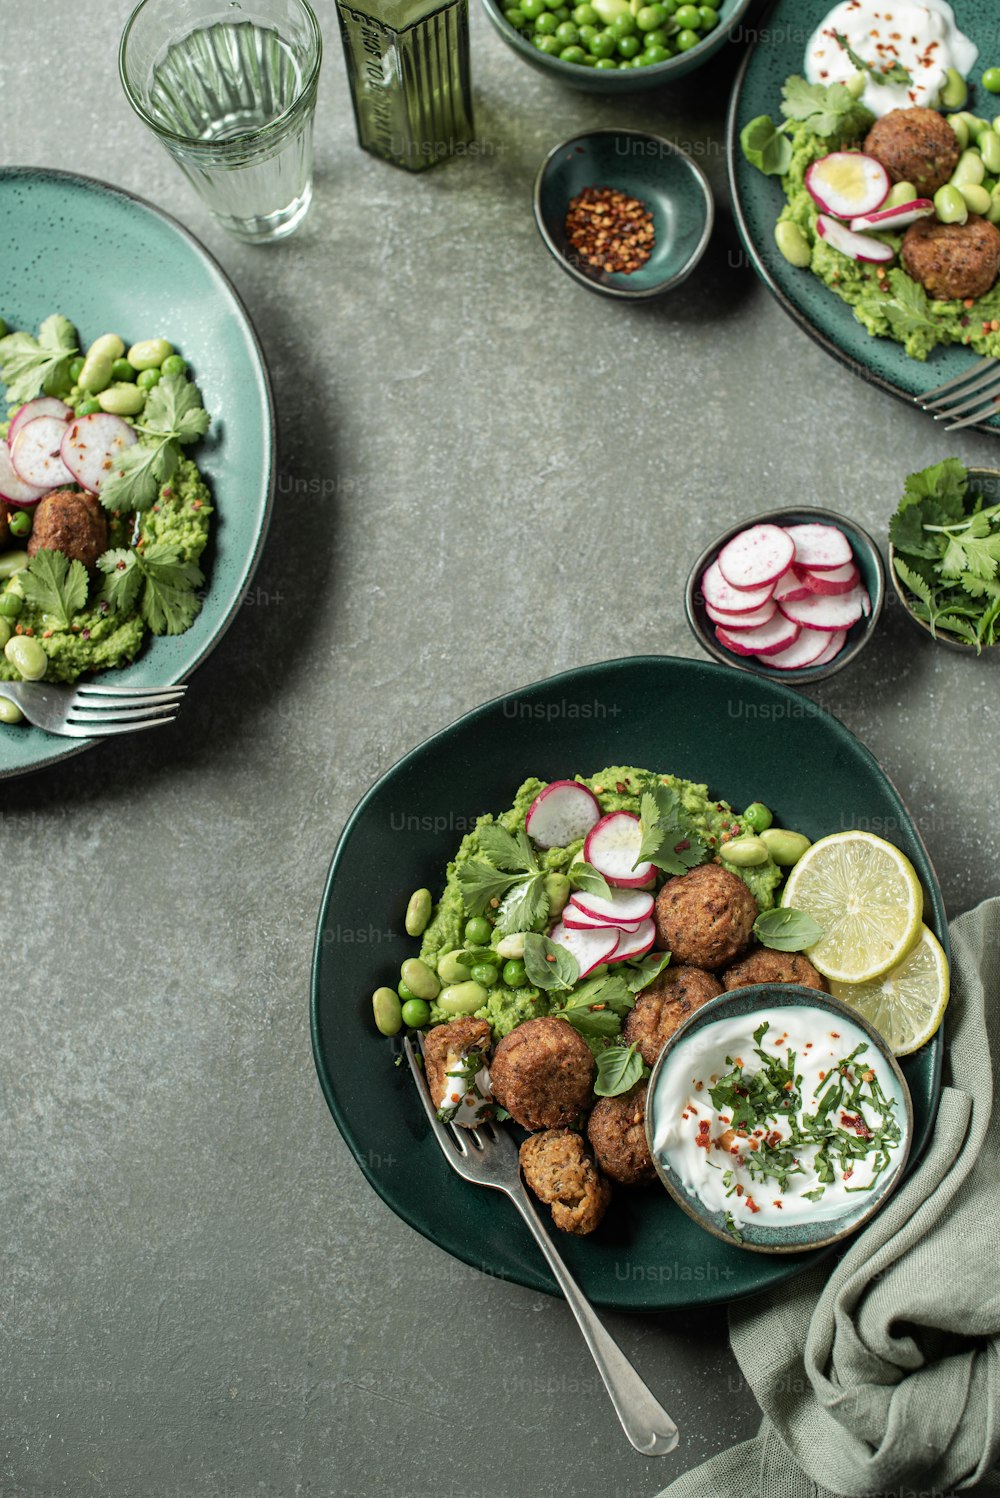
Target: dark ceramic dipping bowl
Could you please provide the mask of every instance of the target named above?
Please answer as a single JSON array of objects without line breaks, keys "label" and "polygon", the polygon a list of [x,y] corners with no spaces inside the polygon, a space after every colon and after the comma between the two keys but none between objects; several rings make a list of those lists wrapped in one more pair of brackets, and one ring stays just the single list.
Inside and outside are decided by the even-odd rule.
[{"label": "dark ceramic dipping bowl", "polygon": [[[602,129],[579,135],[555,147],[542,162],[534,187],[534,215],[545,246],[570,277],[594,292],[620,300],[639,301],[654,299],[681,284],[693,271],[708,244],[714,221],[714,200],[704,171],[672,142],[647,133],[623,129]],[[598,272],[578,264],[565,232],[565,221],[570,202],[585,187],[612,186],[644,202],[653,215],[654,245],[650,259],[639,269],[629,274]]]}]

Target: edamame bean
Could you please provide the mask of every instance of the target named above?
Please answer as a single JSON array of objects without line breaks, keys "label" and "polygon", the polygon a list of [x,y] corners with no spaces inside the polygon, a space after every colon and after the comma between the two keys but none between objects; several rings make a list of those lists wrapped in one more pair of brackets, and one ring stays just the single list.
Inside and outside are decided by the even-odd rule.
[{"label": "edamame bean", "polygon": [[736,867],[750,867],[762,864],[768,860],[768,849],[758,836],[751,836],[740,838],[722,845],[719,850],[720,858]]},{"label": "edamame bean", "polygon": [[484,916],[476,916],[467,921],[464,930],[464,938],[466,943],[473,946],[488,945],[492,934],[492,925]]},{"label": "edamame bean", "polygon": [[19,707],[8,698],[0,697],[0,723],[11,724],[16,724],[22,721],[24,716]]},{"label": "edamame bean", "polygon": [[864,91],[868,81],[868,77],[865,72],[859,71],[853,74],[846,81],[844,85],[853,98],[858,99]]},{"label": "edamame bean", "polygon": [[811,260],[811,248],[805,236],[797,224],[790,220],[780,220],[775,226],[774,235],[776,244],[783,257],[792,265],[802,268],[808,267]]},{"label": "edamame bean", "polygon": [[985,70],[982,76],[982,85],[989,92],[995,94],[1000,94],[1000,67],[992,67]]},{"label": "edamame bean", "polygon": [[13,635],[13,626],[8,618],[4,617],[0,617],[0,648],[5,647],[7,643]]},{"label": "edamame bean", "polygon": [[981,184],[986,171],[983,160],[978,150],[971,147],[963,152],[952,175],[951,182],[958,187],[964,184]]},{"label": "edamame bean", "polygon": [[437,998],[441,990],[441,985],[437,976],[429,966],[418,957],[405,960],[401,967],[401,978],[414,997],[429,1001]]},{"label": "edamame bean", "polygon": [[545,890],[549,900],[549,916],[552,920],[561,913],[568,902],[571,892],[571,885],[567,876],[558,872],[552,872],[547,875],[544,882]]},{"label": "edamame bean", "polygon": [[9,518],[9,531],[12,536],[21,539],[29,535],[32,528],[32,519],[28,511],[22,509],[14,512]]},{"label": "edamame bean", "polygon": [[514,959],[506,962],[502,971],[503,982],[508,987],[514,989],[524,987],[527,983],[527,976],[523,960]]},{"label": "edamame bean", "polygon": [[992,129],[980,136],[979,147],[980,153],[986,170],[992,175],[1000,175],[1000,134]]},{"label": "edamame bean", "polygon": [[412,937],[418,937],[422,935],[430,919],[433,903],[431,892],[424,887],[415,891],[411,896],[407,906],[404,923],[406,933]]},{"label": "edamame bean", "polygon": [[141,412],[145,404],[146,392],[133,384],[117,383],[101,391],[98,397],[101,410],[119,416],[134,416]]},{"label": "edamame bean", "polygon": [[91,343],[87,350],[87,357],[95,356],[100,357],[108,355],[114,360],[124,356],[125,348],[123,341],[119,335],[114,333],[107,333],[100,336]]},{"label": "edamame bean", "polygon": [[47,668],[48,658],[39,641],[29,635],[13,635],[4,646],[5,657],[25,681],[40,680],[44,675]]},{"label": "edamame bean", "polygon": [[526,933],[520,932],[502,938],[497,944],[496,949],[497,955],[505,960],[519,960],[523,958]]},{"label": "edamame bean", "polygon": [[953,67],[948,67],[946,73],[946,81],[940,92],[939,101],[941,108],[948,110],[959,110],[963,109],[968,97],[968,90],[964,77]]},{"label": "edamame bean", "polygon": [[402,1025],[402,1006],[396,993],[390,987],[380,987],[373,993],[372,1002],[375,1024],[380,1033],[386,1036],[392,1036],[398,1033]]},{"label": "edamame bean", "polygon": [[933,199],[936,215],[941,222],[963,224],[967,221],[968,209],[964,199],[957,186],[949,183],[938,189]]},{"label": "edamame bean", "polygon": [[760,834],[760,841],[764,843],[768,853],[775,863],[783,867],[791,867],[798,861],[811,845],[810,840],[802,834],[785,829],[771,827]]},{"label": "edamame bean", "polygon": [[1000,224],[1000,193],[994,192],[991,196],[991,204],[987,217],[989,222],[995,225]]},{"label": "edamame bean", "polygon": [[401,1011],[401,1016],[404,1023],[411,1028],[420,1028],[428,1023],[430,1016],[430,1009],[428,1003],[422,999],[412,998],[403,1003]]},{"label": "edamame bean", "polygon": [[754,802],[745,809],[742,819],[755,833],[759,833],[770,827],[773,822],[773,815],[767,806],[759,802]]},{"label": "edamame bean", "polygon": [[[127,356],[130,364],[138,371],[156,367],[162,367],[164,360],[173,354],[173,346],[162,337],[138,341],[130,347]],[[539,8],[536,14],[540,14],[542,6],[539,0]]]},{"label": "edamame bean", "polygon": [[443,985],[449,985],[468,981],[471,976],[471,968],[460,960],[457,951],[450,951],[439,956],[437,963],[437,974]]},{"label": "edamame bean", "polygon": [[964,149],[969,145],[970,134],[967,122],[961,114],[946,116],[947,122],[955,134],[960,146]]},{"label": "edamame bean", "polygon": [[28,565],[29,559],[27,552],[22,550],[0,553],[0,580],[9,579]]},{"label": "edamame bean", "polygon": [[982,185],[961,183],[958,188],[970,212],[980,215],[988,214],[991,203],[990,195]]},{"label": "edamame bean", "polygon": [[477,982],[469,981],[446,987],[440,994],[437,1000],[438,1007],[445,1013],[453,1016],[473,1014],[487,1003],[488,995],[486,989]]},{"label": "edamame bean", "polygon": [[21,613],[23,606],[23,600],[18,593],[7,591],[0,594],[0,617],[7,619],[15,618]]},{"label": "edamame bean", "polygon": [[102,391],[111,383],[114,358],[109,351],[96,352],[88,352],[77,382],[80,388],[93,396]]},{"label": "edamame bean", "polygon": [[918,196],[917,190],[912,183],[902,181],[893,185],[882,207],[896,207],[914,201]]},{"label": "edamame bean", "polygon": [[481,963],[474,966],[471,971],[472,980],[486,989],[494,987],[498,981],[498,971],[496,967],[487,963]]},{"label": "edamame bean", "polygon": [[609,25],[619,16],[630,15],[628,0],[591,0],[591,3],[599,18],[604,24]]}]

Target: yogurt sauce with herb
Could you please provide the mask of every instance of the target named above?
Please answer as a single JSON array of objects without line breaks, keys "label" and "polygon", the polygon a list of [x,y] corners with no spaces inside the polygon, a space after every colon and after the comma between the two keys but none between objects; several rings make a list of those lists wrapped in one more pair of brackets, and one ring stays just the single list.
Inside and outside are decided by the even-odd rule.
[{"label": "yogurt sauce with herb", "polygon": [[857,1202],[857,1193],[867,1193],[901,1158],[903,1108],[894,1074],[867,1035],[850,1021],[805,1005],[783,1007],[759,1017],[751,1040],[745,1015],[710,1023],[676,1047],[660,1069],[652,1102],[653,1155],[672,1166],[687,1190],[711,1210],[728,1214],[731,1228],[753,1221],[757,1227],[837,1218]]},{"label": "yogurt sauce with herb", "polygon": [[[946,0],[844,0],[826,16],[808,43],[805,61],[807,81],[824,84],[845,83],[858,70],[847,49],[851,49],[871,69],[883,74],[900,70],[910,78],[878,83],[871,76],[860,98],[876,117],[895,109],[936,106],[949,66],[964,76],[972,72],[979,50],[957,27],[953,10]],[[838,33],[847,46],[835,38]]]}]

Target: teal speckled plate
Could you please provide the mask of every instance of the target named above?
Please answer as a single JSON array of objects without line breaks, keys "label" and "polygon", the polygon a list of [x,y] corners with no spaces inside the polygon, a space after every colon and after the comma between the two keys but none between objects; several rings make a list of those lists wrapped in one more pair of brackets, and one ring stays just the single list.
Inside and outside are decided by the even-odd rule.
[{"label": "teal speckled plate", "polygon": [[[318,920],[312,980],[312,1047],[330,1109],[362,1172],[393,1211],[436,1244],[477,1269],[547,1293],[558,1293],[534,1242],[509,1202],[461,1180],[442,1157],[407,1069],[393,1065],[401,1045],[376,1033],[370,999],[375,987],[398,982],[400,963],[417,949],[402,927],[408,896],[421,886],[440,892],[447,862],[478,815],[510,807],[519,784],[530,775],[553,779],[624,763],[658,767],[700,782],[739,808],[758,798],[773,808],[777,821],[813,838],[851,827],[879,830],[912,859],[926,891],[925,920],[947,944],[944,906],[932,865],[903,801],[874,758],[832,715],[785,686],[713,663],[649,656],[583,666],[484,704],[409,752],[369,790],[349,819],[334,854]],[[558,1245],[586,1295],[595,1303],[620,1310],[647,1311],[731,1300],[772,1286],[816,1261],[818,1251],[780,1256],[753,1255],[707,1234],[656,1185],[638,1190],[619,1189],[603,1224],[587,1239],[558,1234]],[[938,1098],[942,1032],[902,1064],[914,1105],[913,1160],[929,1135]]]},{"label": "teal speckled plate", "polygon": [[[36,332],[41,319],[56,311],[66,314],[87,341],[106,331],[118,331],[126,340],[165,335],[184,352],[212,418],[210,432],[192,451],[211,488],[216,512],[204,563],[206,578],[204,604],[192,627],[181,636],[148,638],[135,663],[110,679],[141,687],[184,681],[215,646],[237,612],[260,555],[269,522],[274,484],[274,409],[268,373],[258,339],[239,296],[215,259],[177,222],[152,205],[124,191],[92,179],[36,168],[0,168],[0,265],[4,266],[1,313],[11,328]],[[0,728],[0,776],[9,776],[59,760],[100,741],[61,738],[24,724]]]},{"label": "teal speckled plate", "polygon": [[[773,239],[774,226],[784,199],[778,179],[764,176],[746,162],[739,145],[739,134],[746,122],[765,113],[780,119],[781,88],[788,75],[803,72],[805,49],[810,35],[831,9],[832,0],[778,0],[764,15],[736,81],[729,109],[726,138],[729,181],[736,221],[742,241],[757,272],[783,307],[818,343],[868,381],[906,401],[966,370],[980,357],[961,346],[937,347],[925,363],[908,357],[899,343],[870,335],[854,318],[852,309],[808,271],[791,266],[779,253]],[[997,15],[994,0],[955,0],[956,24],[978,45],[980,55],[973,79],[996,59]],[[976,84],[968,107],[991,118],[996,112],[996,102]],[[1000,434],[1000,414],[976,429]]]}]

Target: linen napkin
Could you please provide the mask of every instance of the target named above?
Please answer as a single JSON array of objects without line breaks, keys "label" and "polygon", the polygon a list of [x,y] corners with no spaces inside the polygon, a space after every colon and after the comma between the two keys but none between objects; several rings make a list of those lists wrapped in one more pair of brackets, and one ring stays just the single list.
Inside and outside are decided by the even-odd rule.
[{"label": "linen napkin", "polygon": [[829,1498],[833,1495],[944,1498],[955,1491],[1000,1495],[1000,1101],[1000,940],[1000,898],[994,898],[952,923],[952,997],[945,1021],[948,1037],[944,1082],[933,1136],[913,1173],[844,1254],[766,1294],[732,1306],[730,1321],[732,1349],[764,1415],[759,1434],[674,1481],[658,1498]]}]

